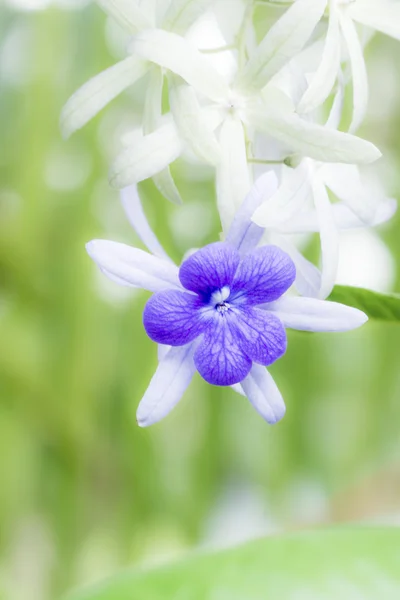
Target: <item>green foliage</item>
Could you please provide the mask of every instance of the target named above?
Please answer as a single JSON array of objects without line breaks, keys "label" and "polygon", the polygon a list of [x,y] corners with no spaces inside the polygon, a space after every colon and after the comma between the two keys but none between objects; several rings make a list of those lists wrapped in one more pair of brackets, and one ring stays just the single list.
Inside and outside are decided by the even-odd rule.
[{"label": "green foliage", "polygon": [[67,600],[283,600],[332,600],[358,598],[365,600],[398,600],[400,591],[400,529],[380,528],[342,528],[335,530],[323,530],[257,540],[237,548],[216,553],[194,556],[182,563],[146,572],[128,572],[84,592],[78,592],[69,596]]},{"label": "green foliage", "polygon": [[400,295],[396,294],[384,294],[362,288],[336,285],[328,299],[337,302],[359,309],[366,313],[370,319],[400,322]]}]

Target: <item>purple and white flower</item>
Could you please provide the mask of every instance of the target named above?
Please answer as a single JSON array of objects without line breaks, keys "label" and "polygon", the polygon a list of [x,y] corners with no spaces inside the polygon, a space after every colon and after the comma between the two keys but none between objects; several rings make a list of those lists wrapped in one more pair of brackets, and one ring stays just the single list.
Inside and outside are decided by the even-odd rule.
[{"label": "purple and white flower", "polygon": [[154,293],[144,309],[144,326],[149,337],[160,344],[159,365],[138,408],[137,419],[140,426],[148,426],[165,417],[181,398],[196,371],[211,385],[229,386],[246,395],[254,407],[269,424],[277,423],[285,414],[285,404],[279,391],[266,367],[282,356],[286,349],[286,327],[306,331],[345,331],[361,326],[367,319],[366,315],[357,309],[332,302],[286,295],[296,276],[295,264],[284,251],[275,246],[258,246],[264,230],[251,221],[252,214],[264,199],[276,192],[277,182],[274,173],[266,173],[256,182],[236,215],[225,241],[209,245],[195,252],[178,267],[168,258],[146,221],[135,186],[122,191],[122,201],[128,217],[150,253],[119,243],[102,240],[91,241],[87,246],[88,253],[106,275],[119,284],[143,288]]}]

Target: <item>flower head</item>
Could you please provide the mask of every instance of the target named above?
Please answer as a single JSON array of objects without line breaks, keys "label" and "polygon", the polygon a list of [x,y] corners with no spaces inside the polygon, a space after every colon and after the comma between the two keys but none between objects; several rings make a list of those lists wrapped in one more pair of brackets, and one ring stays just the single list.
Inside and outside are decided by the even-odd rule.
[{"label": "flower head", "polygon": [[151,253],[114,242],[95,240],[87,245],[88,253],[106,275],[119,284],[145,288],[154,293],[144,309],[144,325],[149,337],[160,344],[159,365],[139,406],[137,416],[139,425],[148,426],[165,417],[182,397],[196,370],[212,385],[232,386],[247,397],[266,422],[275,423],[285,415],[285,405],[279,390],[265,367],[281,357],[286,349],[285,327],[308,331],[345,331],[362,325],[368,318],[361,311],[336,303],[309,298],[293,297],[285,294],[295,279],[295,267],[288,255],[276,246],[258,246],[264,230],[251,221],[252,214],[265,198],[276,192],[277,182],[275,175],[269,172],[256,182],[236,215],[225,242],[212,244],[194,253],[178,268],[166,255],[144,217],[136,187],[123,190],[123,204],[132,223]]}]

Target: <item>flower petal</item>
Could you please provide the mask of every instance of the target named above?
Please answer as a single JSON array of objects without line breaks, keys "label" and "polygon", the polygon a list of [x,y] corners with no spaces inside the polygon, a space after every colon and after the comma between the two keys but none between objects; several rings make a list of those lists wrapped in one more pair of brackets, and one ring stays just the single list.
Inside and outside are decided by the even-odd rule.
[{"label": "flower petal", "polygon": [[218,316],[213,320],[196,350],[194,356],[194,361],[197,369],[202,377],[210,384],[222,386],[229,386],[241,382],[248,374],[251,368],[252,362],[243,352],[238,344],[236,328],[231,328],[232,319],[227,319],[222,316]]},{"label": "flower petal", "polygon": [[294,244],[288,241],[287,237],[283,236],[279,236],[279,240],[278,244],[291,258],[295,264],[296,272],[295,286],[299,293],[304,296],[317,297],[321,286],[321,274],[318,268],[301,254]]},{"label": "flower petal", "polygon": [[342,132],[333,130],[305,120],[293,113],[269,113],[262,109],[253,107],[246,112],[250,124],[255,128],[275,138],[302,155],[307,157],[326,162],[340,162],[360,164],[375,162],[381,155],[380,151],[370,142],[358,137]]},{"label": "flower petal", "polygon": [[182,145],[174,123],[166,123],[153,132],[143,137],[141,141],[124,149],[119,155],[111,168],[109,177],[110,184],[118,188],[123,188],[133,183],[137,183],[154,175],[161,171],[176,159],[180,154],[182,149]]},{"label": "flower petal", "polygon": [[207,9],[213,2],[213,0],[172,0],[164,18],[163,24],[163,28],[181,34],[185,33],[189,28]]},{"label": "flower petal", "polygon": [[249,61],[238,79],[238,85],[247,89],[262,89],[275,74],[293,57],[301,50],[309,39],[315,27],[323,15],[328,0],[297,0],[271,28],[266,35]]},{"label": "flower petal", "polygon": [[113,18],[125,29],[130,33],[135,33],[141,30],[150,28],[152,24],[145,14],[137,5],[133,0],[96,0],[96,2],[107,14]]},{"label": "flower petal", "polygon": [[252,222],[252,216],[259,206],[264,202],[268,202],[275,193],[278,186],[278,180],[275,172],[269,171],[260,176],[256,181],[247,195],[244,201],[236,213],[235,217],[227,235],[226,241],[236,248],[242,254],[247,254],[256,247],[264,232],[264,228]]},{"label": "flower petal", "polygon": [[350,133],[356,131],[363,121],[367,110],[369,93],[368,86],[368,79],[364,57],[363,49],[353,22],[346,11],[340,11],[340,24],[343,36],[348,50],[351,68],[353,91],[353,114],[351,123],[349,129]]},{"label": "flower petal", "polygon": [[233,316],[225,316],[232,321],[231,329],[236,331],[236,341],[241,349],[252,361],[266,366],[271,364],[281,357],[286,351],[287,343],[286,332],[280,320],[273,315],[268,313],[264,310],[252,307],[246,307],[238,309],[233,308],[227,312]]},{"label": "flower petal", "polygon": [[338,17],[336,5],[336,0],[330,0],[329,5],[329,23],[323,52],[320,64],[312,79],[311,83],[297,106],[298,113],[308,113],[320,106],[327,98],[331,92],[338,74],[340,64],[341,42]]},{"label": "flower petal", "polygon": [[180,76],[197,90],[209,99],[219,101],[227,98],[229,93],[228,85],[206,57],[199,52],[195,47],[182,37],[173,33],[158,29],[153,29],[142,32],[135,37],[131,45],[130,50],[133,54],[163,67]]},{"label": "flower petal", "polygon": [[240,257],[237,251],[226,242],[217,242],[206,246],[195,252],[183,262],[179,270],[179,278],[183,286],[187,289],[194,292],[208,294],[231,284],[240,261]]},{"label": "flower petal", "polygon": [[124,90],[134,83],[144,75],[148,67],[146,62],[134,56],[131,56],[116,64],[92,78],[88,81],[71,96],[63,108],[60,119],[60,126],[62,134],[65,138],[69,137],[71,134],[82,127],[89,121],[112,100]]},{"label": "flower petal", "polygon": [[163,248],[150,226],[144,211],[138,191],[137,187],[135,184],[121,190],[121,202],[128,220],[143,243],[152,254],[169,261],[171,260]]},{"label": "flower petal", "polygon": [[284,401],[272,377],[269,373],[266,368],[259,365],[253,365],[249,374],[241,384],[242,388],[252,405],[262,417],[271,425],[276,423],[284,417],[286,410]]},{"label": "flower petal", "polygon": [[205,306],[198,296],[182,291],[169,289],[156,293],[150,298],[146,304],[143,315],[143,322],[147,335],[154,341],[158,343],[173,346],[182,346],[194,340],[202,333],[206,323],[206,319],[201,309]]},{"label": "flower petal", "polygon": [[245,304],[252,305],[261,304],[265,302],[270,302],[279,298],[291,286],[295,279],[295,267],[293,262],[287,254],[279,248],[272,245],[258,247],[250,253],[246,255],[240,263],[231,286],[231,294],[230,298],[237,300],[241,298]]},{"label": "flower petal", "polygon": [[187,143],[194,153],[202,160],[213,165],[217,164],[221,158],[221,151],[216,138],[200,106],[193,88],[184,82],[178,83],[176,81],[170,85],[170,104],[172,113],[180,135]]},{"label": "flower petal", "polygon": [[398,1],[394,0],[358,0],[347,7],[349,17],[360,23],[400,40],[400,5]]},{"label": "flower petal", "polygon": [[338,303],[311,298],[299,297],[286,297],[264,307],[269,311],[272,311],[283,323],[285,327],[305,331],[324,332],[345,331],[357,328],[364,324],[369,319],[361,310]]},{"label": "flower petal", "polygon": [[337,164],[331,164],[321,169],[321,175],[326,186],[334,193],[336,197],[344,202],[361,220],[367,224],[371,223],[374,218],[377,206],[367,186],[362,185],[359,169],[356,165]]},{"label": "flower petal", "polygon": [[154,292],[172,288],[181,289],[178,274],[178,268],[171,262],[152,255],[142,250],[120,243],[103,240],[94,240],[85,245],[89,255],[105,273],[122,280],[128,285],[145,289]]},{"label": "flower petal", "polygon": [[190,343],[189,345],[182,347],[171,348],[166,355],[160,362],[155,374],[152,379],[139,405],[137,412],[137,421],[140,427],[147,427],[157,422],[166,416],[176,405],[182,397],[192,378],[195,372],[195,368],[193,360],[193,347]]},{"label": "flower petal", "polygon": [[224,232],[228,231],[236,213],[244,200],[251,187],[249,171],[247,161],[245,137],[242,122],[237,118],[229,116],[224,121],[221,128],[219,140],[221,148],[222,159],[217,166],[216,175],[217,201],[222,227]]}]

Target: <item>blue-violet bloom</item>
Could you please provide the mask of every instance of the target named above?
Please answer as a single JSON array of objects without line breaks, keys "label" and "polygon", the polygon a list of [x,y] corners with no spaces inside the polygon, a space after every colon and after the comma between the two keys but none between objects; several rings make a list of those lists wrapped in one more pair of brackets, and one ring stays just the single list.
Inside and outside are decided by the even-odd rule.
[{"label": "blue-violet bloom", "polygon": [[362,311],[337,303],[285,294],[295,280],[296,269],[289,255],[275,245],[259,246],[264,230],[250,220],[254,210],[277,190],[277,179],[271,171],[258,179],[237,213],[225,241],[211,244],[191,254],[179,268],[169,259],[151,229],[144,215],[136,187],[132,186],[122,191],[122,202],[128,217],[140,237],[151,253],[122,244],[103,240],[94,240],[87,245],[88,253],[106,275],[119,284],[143,288],[154,293],[145,306],[143,321],[148,336],[159,344],[159,366],[138,408],[137,419],[140,426],[149,426],[168,414],[181,398],[196,370],[210,385],[233,386],[236,391],[245,395],[265,420],[273,425],[285,415],[285,404],[279,391],[266,367],[285,354],[287,342],[285,327],[307,331],[345,331],[362,325],[368,318]]}]

